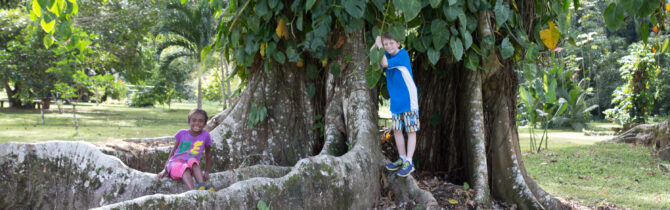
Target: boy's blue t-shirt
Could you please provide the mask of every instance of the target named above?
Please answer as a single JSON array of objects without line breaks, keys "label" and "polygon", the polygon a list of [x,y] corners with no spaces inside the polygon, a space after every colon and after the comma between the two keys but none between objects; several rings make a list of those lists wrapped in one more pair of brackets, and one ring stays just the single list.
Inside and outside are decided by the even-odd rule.
[{"label": "boy's blue t-shirt", "polygon": [[405,49],[400,49],[398,53],[394,56],[392,56],[386,52],[385,55],[388,62],[388,66],[385,70],[386,72],[387,88],[390,96],[390,111],[395,114],[402,113],[413,110],[418,110],[418,98],[416,86],[413,80],[413,75],[410,61],[408,53]]}]

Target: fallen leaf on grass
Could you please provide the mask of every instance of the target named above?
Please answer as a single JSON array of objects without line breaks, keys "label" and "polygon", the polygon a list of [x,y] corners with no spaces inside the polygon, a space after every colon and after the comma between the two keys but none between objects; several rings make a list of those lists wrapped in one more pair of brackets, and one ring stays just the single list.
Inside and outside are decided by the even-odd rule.
[{"label": "fallen leaf on grass", "polygon": [[448,202],[453,205],[455,205],[459,203],[458,201],[453,199],[449,199]]},{"label": "fallen leaf on grass", "polygon": [[649,175],[655,175],[655,171],[650,171],[646,173]]},{"label": "fallen leaf on grass", "polygon": [[601,193],[605,194],[608,194],[609,192],[606,190]]},{"label": "fallen leaf on grass", "polygon": [[549,164],[547,162],[543,162],[539,164],[542,166],[547,165]]}]

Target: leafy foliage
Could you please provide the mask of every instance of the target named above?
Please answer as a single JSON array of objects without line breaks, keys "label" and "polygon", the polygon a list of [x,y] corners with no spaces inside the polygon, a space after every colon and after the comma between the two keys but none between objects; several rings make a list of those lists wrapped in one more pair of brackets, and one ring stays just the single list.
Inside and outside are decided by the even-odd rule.
[{"label": "leafy foliage", "polygon": [[630,46],[629,51],[630,54],[620,59],[619,62],[622,66],[619,70],[626,84],[617,88],[613,93],[614,99],[611,101],[616,105],[614,108],[606,110],[605,113],[608,117],[615,119],[617,123],[622,125],[630,123],[644,123],[655,101],[659,97],[660,86],[658,77],[661,73],[661,69],[654,57],[654,53],[650,53],[645,44],[639,43]]}]

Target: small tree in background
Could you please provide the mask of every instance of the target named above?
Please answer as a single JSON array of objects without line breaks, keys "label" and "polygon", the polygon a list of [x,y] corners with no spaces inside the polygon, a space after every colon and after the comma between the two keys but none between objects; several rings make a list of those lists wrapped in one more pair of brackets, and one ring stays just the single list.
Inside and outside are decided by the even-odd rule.
[{"label": "small tree in background", "polygon": [[71,86],[66,83],[56,83],[54,88],[51,92],[65,99],[66,99],[72,103],[73,120],[75,128],[76,134],[75,132],[75,136],[78,136],[79,132],[78,131],[78,123],[76,115],[76,103],[72,99],[78,96],[76,95],[77,90],[75,87]]}]

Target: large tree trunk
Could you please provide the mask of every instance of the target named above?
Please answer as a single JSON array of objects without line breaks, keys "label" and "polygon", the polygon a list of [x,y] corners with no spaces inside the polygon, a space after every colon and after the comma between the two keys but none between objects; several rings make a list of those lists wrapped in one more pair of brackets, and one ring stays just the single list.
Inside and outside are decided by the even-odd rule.
[{"label": "large tree trunk", "polygon": [[3,85],[7,95],[8,96],[9,106],[13,108],[28,108],[33,106],[24,105],[22,101],[19,97],[14,97],[16,93],[20,92],[21,90],[21,82],[19,81],[14,84],[14,88],[11,87],[8,82],[3,82]]},{"label": "large tree trunk", "polygon": [[636,126],[623,133],[612,139],[610,141],[621,143],[630,143],[647,145],[652,147],[654,155],[656,155],[660,158],[664,160],[670,160],[670,119],[663,122],[656,124],[644,124]]}]

